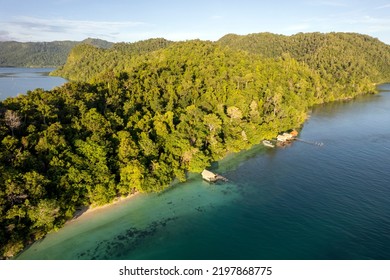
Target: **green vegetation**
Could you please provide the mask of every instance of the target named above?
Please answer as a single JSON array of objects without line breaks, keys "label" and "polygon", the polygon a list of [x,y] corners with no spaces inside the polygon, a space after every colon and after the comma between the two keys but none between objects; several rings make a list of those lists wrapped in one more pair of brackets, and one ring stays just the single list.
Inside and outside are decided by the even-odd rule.
[{"label": "green vegetation", "polygon": [[174,42],[159,38],[141,41],[134,43],[121,43],[115,44],[109,49],[105,49],[97,48],[89,44],[81,44],[72,49],[68,57],[66,64],[51,73],[51,75],[64,77],[68,80],[90,82],[98,81],[104,78],[108,71],[113,71],[117,73],[127,70],[129,71],[131,66],[137,64],[136,60],[144,59],[139,55],[166,48]]},{"label": "green vegetation", "polygon": [[[106,50],[84,45],[77,46],[71,53],[65,66],[58,71],[73,81],[51,91],[33,90],[25,95],[7,99],[0,103],[0,248],[2,257],[12,257],[27,244],[60,227],[73,216],[77,208],[84,205],[100,205],[108,203],[118,196],[124,196],[136,191],[143,192],[161,191],[168,187],[174,178],[184,181],[188,171],[199,172],[213,161],[221,159],[228,153],[246,149],[266,138],[272,138],[279,132],[301,125],[305,119],[307,110],[312,105],[339,99],[351,98],[361,93],[375,92],[374,83],[385,79],[377,72],[389,73],[390,64],[379,66],[372,60],[363,62],[364,55],[350,56],[350,65],[339,71],[347,59],[337,59],[338,52],[322,52],[318,49],[312,59],[294,59],[295,53],[284,51],[267,56],[253,52],[238,50],[233,39],[227,44],[198,41],[171,43],[160,38],[133,44],[117,44]],[[388,46],[378,42],[375,50],[388,54]],[[334,77],[332,73],[340,73],[341,77]]]},{"label": "green vegetation", "polygon": [[[288,55],[300,62],[304,63],[321,75],[321,78],[336,91],[342,91],[347,97],[354,92],[364,92],[367,90],[362,88],[360,83],[367,84],[371,81],[377,83],[389,81],[390,73],[390,46],[383,43],[376,39],[366,35],[351,33],[301,33],[291,36],[276,35],[269,33],[260,33],[243,36],[231,34],[222,37],[218,42],[223,45],[239,50],[243,50],[266,57],[275,58]],[[331,97],[330,95],[330,100],[339,98],[337,96]]]},{"label": "green vegetation", "polygon": [[0,67],[57,67],[65,63],[68,55],[72,48],[81,43],[103,48],[108,48],[113,44],[103,40],[89,38],[81,42],[71,41],[38,42],[33,42],[23,43],[11,41],[5,42],[0,42]]}]

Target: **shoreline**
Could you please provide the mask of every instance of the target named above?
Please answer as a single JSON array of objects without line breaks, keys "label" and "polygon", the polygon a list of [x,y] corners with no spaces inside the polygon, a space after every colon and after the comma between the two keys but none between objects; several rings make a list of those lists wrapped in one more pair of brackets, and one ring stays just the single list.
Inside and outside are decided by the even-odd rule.
[{"label": "shoreline", "polygon": [[85,206],[81,207],[81,209],[76,210],[72,218],[65,222],[64,226],[79,220],[82,219],[86,218],[91,215],[101,211],[106,210],[115,206],[122,205],[120,204],[126,203],[140,194],[142,194],[139,192],[134,192],[134,193],[127,195],[129,196],[115,198],[112,202],[99,206]]},{"label": "shoreline", "polygon": [[[94,206],[85,206],[78,210],[74,212],[74,217],[65,222],[63,226],[59,230],[65,226],[73,223],[76,221],[83,222],[87,221],[87,219],[91,218],[93,214],[98,214],[102,213],[101,211],[109,210],[116,206],[122,205],[124,203],[130,203],[131,199],[142,193],[136,192],[125,196],[116,198],[111,202],[107,204],[100,206],[92,207]],[[220,162],[226,160],[228,160],[229,156],[233,156],[238,153],[231,153],[227,154],[221,159],[215,162]],[[335,102],[342,102],[345,100],[339,100],[331,102],[327,102],[327,104]],[[257,144],[256,144],[247,150],[253,149]],[[239,152],[248,151],[246,150],[242,150]],[[169,192],[169,187],[164,191],[168,190]],[[305,119],[304,124],[308,119]],[[27,246],[23,251],[28,248]],[[319,104],[322,105],[324,104]]]},{"label": "shoreline", "polygon": [[[65,222],[63,226],[76,221],[80,220],[80,218],[85,218],[91,215],[91,214],[106,210],[118,205],[129,202],[133,198],[142,193],[138,192],[135,192],[123,197],[119,197],[115,198],[112,202],[99,206],[84,206],[80,209],[76,210],[72,218]],[[256,146],[261,144],[262,139],[259,143],[251,145],[249,148],[241,150],[237,152],[228,152],[221,158],[211,163],[209,167],[216,163],[225,162],[223,161],[229,160],[231,156],[237,155],[244,151],[248,151],[252,149]],[[340,99],[332,101],[325,102],[318,104],[313,105],[310,110],[314,107],[328,104],[336,102],[348,102],[353,100],[360,96],[369,95],[375,95],[381,93],[378,89],[376,93],[362,93],[350,98],[344,99]],[[300,131],[307,120],[309,119],[309,113],[299,125]],[[181,182],[175,182],[176,179],[173,179],[170,186],[172,186],[177,184]],[[168,188],[163,191],[166,191],[170,188]]]}]

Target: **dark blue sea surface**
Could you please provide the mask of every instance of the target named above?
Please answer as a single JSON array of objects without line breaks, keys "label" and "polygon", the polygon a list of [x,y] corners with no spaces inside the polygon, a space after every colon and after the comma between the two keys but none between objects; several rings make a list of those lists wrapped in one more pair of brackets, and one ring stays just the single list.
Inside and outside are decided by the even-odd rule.
[{"label": "dark blue sea surface", "polygon": [[66,81],[64,78],[48,76],[48,74],[55,69],[53,68],[14,68],[9,67],[5,68],[0,68],[0,100],[10,97],[16,96],[19,94],[25,94],[29,90],[33,90],[37,88],[42,88],[46,90],[49,90],[57,86],[63,85]]},{"label": "dark blue sea surface", "polygon": [[298,141],[285,148],[269,148],[259,145],[250,150],[229,156],[213,166],[213,170],[228,178],[228,183],[207,184],[195,173],[186,183],[180,184],[161,194],[139,195],[129,201],[83,215],[35,244],[20,255],[19,259],[222,259],[390,259],[390,84],[379,86],[382,91],[379,95],[362,96],[350,101],[332,103],[314,107],[298,138],[311,142],[323,142],[323,147]]}]

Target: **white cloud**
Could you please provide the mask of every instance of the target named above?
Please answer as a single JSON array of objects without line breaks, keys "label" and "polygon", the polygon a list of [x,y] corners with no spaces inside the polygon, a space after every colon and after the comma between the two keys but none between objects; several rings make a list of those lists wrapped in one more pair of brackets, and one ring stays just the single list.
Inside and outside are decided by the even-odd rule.
[{"label": "white cloud", "polygon": [[0,41],[7,41],[12,40],[12,38],[9,33],[9,32],[4,30],[0,30]]},{"label": "white cloud", "polygon": [[[30,17],[23,16],[14,18],[8,22],[0,22],[0,40],[12,40],[24,42],[31,41],[79,40],[82,40],[88,37],[99,38],[114,42],[124,41],[127,42],[132,42],[151,38],[162,37],[175,41],[197,39],[214,40],[220,37],[210,33],[210,30],[190,31],[186,32],[181,29],[177,31],[171,31],[160,27],[159,25],[135,21],[100,21],[78,20],[63,19],[61,18],[53,19]],[[215,20],[223,17],[215,16]]]},{"label": "white cloud", "polygon": [[20,41],[47,41],[73,39],[81,40],[87,37],[98,37],[104,39],[108,39],[115,40],[121,33],[136,29],[147,24],[143,22],[131,21],[96,21],[80,20],[58,19],[48,19],[29,17],[15,17],[11,22],[2,22],[0,27],[4,30],[7,30],[9,38]]}]

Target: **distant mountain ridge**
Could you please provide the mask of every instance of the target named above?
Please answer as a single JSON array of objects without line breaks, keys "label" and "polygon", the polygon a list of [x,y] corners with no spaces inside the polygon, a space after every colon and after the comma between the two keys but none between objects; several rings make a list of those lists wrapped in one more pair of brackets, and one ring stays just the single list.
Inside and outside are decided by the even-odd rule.
[{"label": "distant mountain ridge", "polygon": [[82,41],[64,41],[42,42],[25,42],[8,41],[0,42],[0,67],[57,67],[64,64],[72,48],[80,44],[88,44],[100,48],[109,48],[113,43],[104,40],[92,38],[88,38]]}]

